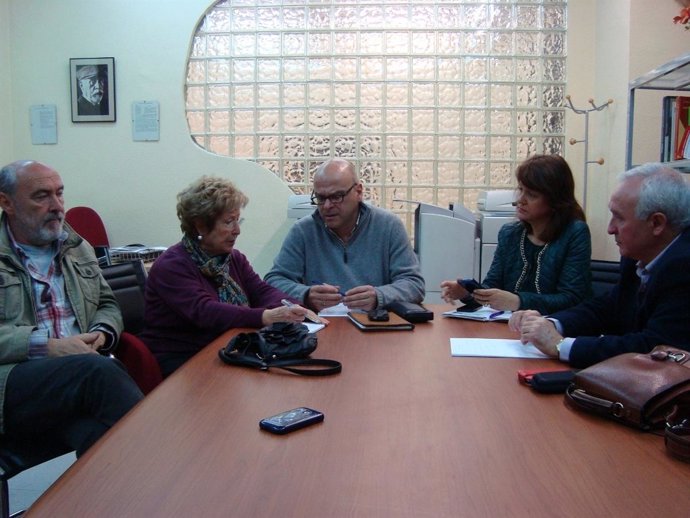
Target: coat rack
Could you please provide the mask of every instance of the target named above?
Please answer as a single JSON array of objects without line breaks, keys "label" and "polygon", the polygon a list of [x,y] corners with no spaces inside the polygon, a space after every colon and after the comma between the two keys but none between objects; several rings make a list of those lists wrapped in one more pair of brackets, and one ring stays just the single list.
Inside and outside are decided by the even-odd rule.
[{"label": "coat rack", "polygon": [[573,145],[580,142],[584,143],[584,174],[583,197],[583,210],[586,210],[588,168],[589,164],[594,163],[601,165],[604,165],[604,159],[600,158],[596,160],[589,160],[588,151],[589,127],[589,116],[591,112],[597,111],[601,111],[614,102],[611,98],[605,103],[597,106],[592,98],[588,99],[589,104],[593,107],[584,109],[577,109],[573,104],[570,95],[566,95],[567,106],[575,113],[579,115],[585,114],[585,133],[583,139],[570,138],[569,143]]}]

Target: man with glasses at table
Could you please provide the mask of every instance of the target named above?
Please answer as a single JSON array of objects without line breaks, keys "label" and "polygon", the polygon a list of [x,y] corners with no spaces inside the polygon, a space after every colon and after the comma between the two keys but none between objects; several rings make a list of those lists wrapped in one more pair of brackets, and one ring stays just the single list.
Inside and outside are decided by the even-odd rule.
[{"label": "man with glasses at table", "polygon": [[362,203],[363,187],[352,164],[347,160],[336,158],[327,161],[318,168],[314,177],[312,201],[317,207],[313,214],[300,220],[291,228],[271,269],[265,277],[266,281],[304,303],[309,308],[318,312],[343,302],[349,309],[371,310],[384,307],[394,301],[422,302],[425,292],[424,280],[421,275],[418,260],[411,247],[404,226],[398,217],[388,211]]}]

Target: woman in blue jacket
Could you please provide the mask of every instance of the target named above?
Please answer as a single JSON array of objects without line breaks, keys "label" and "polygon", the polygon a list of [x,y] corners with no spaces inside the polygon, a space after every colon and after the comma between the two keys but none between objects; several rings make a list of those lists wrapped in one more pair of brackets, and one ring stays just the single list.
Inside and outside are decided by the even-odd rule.
[{"label": "woman in blue jacket", "polygon": [[575,198],[573,175],[566,161],[558,155],[535,155],[524,161],[516,170],[517,185],[515,202],[517,221],[503,226],[499,232],[497,249],[490,268],[483,282],[484,289],[476,289],[471,296],[456,280],[441,282],[442,296],[448,303],[458,299],[467,301],[472,297],[479,303],[501,310],[533,309],[545,314],[570,307],[591,296],[591,239],[584,212]]}]

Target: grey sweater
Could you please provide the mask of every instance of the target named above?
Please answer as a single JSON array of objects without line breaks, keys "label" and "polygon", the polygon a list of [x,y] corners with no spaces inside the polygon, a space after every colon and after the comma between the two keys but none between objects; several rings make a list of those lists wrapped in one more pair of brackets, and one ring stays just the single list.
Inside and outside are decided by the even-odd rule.
[{"label": "grey sweater", "polygon": [[300,220],[291,228],[271,269],[264,278],[267,282],[297,299],[304,301],[311,285],[325,283],[338,286],[344,292],[356,286],[371,285],[376,289],[378,302],[377,306],[382,307],[394,301],[422,302],[425,294],[424,280],[421,275],[418,260],[411,247],[404,226],[398,217],[388,211],[360,203],[360,216],[359,223],[352,236],[346,244],[327,228],[317,210],[310,216]]}]

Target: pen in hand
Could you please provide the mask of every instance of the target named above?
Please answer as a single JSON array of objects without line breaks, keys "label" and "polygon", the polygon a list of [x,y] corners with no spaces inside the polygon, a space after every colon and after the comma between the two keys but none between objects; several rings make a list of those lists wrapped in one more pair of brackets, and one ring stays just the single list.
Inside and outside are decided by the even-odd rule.
[{"label": "pen in hand", "polygon": [[[312,285],[322,285],[333,286],[333,285],[321,282],[322,281],[312,281]],[[342,290],[338,289],[338,294],[343,297],[345,296],[345,294]]]},{"label": "pen in hand", "polygon": [[[306,318],[312,322],[322,324],[320,323],[325,323],[318,315],[311,310],[305,307],[306,311]],[[296,305],[286,299],[281,299],[282,304],[287,307],[291,307]]]}]

